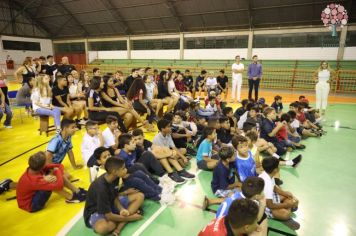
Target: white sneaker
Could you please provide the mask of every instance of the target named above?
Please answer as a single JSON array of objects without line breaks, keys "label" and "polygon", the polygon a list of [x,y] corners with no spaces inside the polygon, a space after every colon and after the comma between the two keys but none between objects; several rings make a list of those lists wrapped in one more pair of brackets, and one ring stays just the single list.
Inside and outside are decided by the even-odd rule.
[{"label": "white sneaker", "polygon": [[79,121],[80,126],[81,125],[84,125],[88,122],[86,120],[82,119]]},{"label": "white sneaker", "polygon": [[13,127],[11,125],[9,126],[4,125],[4,128],[8,129],[12,129]]}]

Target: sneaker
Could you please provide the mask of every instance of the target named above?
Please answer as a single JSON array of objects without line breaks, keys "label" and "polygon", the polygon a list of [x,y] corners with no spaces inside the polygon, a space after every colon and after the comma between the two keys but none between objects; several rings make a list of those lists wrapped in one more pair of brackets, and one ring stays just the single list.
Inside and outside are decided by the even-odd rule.
[{"label": "sneaker", "polygon": [[4,125],[4,128],[8,129],[12,129],[13,127],[10,125]]},{"label": "sneaker", "polygon": [[196,156],[197,154],[197,152],[193,149],[189,147],[187,147],[186,150],[187,150],[187,154],[191,156]]},{"label": "sneaker", "polygon": [[184,179],[194,179],[195,177],[195,175],[191,174],[184,169],[180,171],[179,170],[178,175]]},{"label": "sneaker", "polygon": [[68,201],[68,199],[64,202],[69,203],[79,203],[85,201],[86,197],[84,197],[81,195],[79,194],[81,193],[73,193],[72,199],[69,199]]},{"label": "sneaker", "polygon": [[87,121],[83,119],[81,119],[78,123],[78,124],[83,125],[85,125]]},{"label": "sneaker", "polygon": [[182,184],[186,182],[186,180],[181,177],[175,172],[169,174],[168,175],[172,180],[178,184]]},{"label": "sneaker", "polygon": [[298,149],[305,149],[307,147],[305,145],[301,144],[299,146],[295,146],[297,150]]},{"label": "sneaker", "polygon": [[0,183],[0,194],[2,194],[4,192],[9,190],[10,188],[10,183],[13,182],[12,180],[7,178],[7,179],[2,180]]},{"label": "sneaker", "polygon": [[78,194],[82,196],[85,196],[86,198],[87,192],[88,191],[82,188],[79,188],[79,190]]},{"label": "sneaker", "polygon": [[279,178],[275,178],[275,184],[279,186],[283,184],[283,181],[280,179]]},{"label": "sneaker", "polygon": [[302,155],[298,155],[298,156],[293,159],[292,158],[293,165],[292,165],[295,169],[301,161],[302,159]]},{"label": "sneaker", "polygon": [[285,221],[282,221],[283,223],[291,229],[294,230],[298,230],[300,228],[300,224],[296,221],[293,219],[291,218]]}]

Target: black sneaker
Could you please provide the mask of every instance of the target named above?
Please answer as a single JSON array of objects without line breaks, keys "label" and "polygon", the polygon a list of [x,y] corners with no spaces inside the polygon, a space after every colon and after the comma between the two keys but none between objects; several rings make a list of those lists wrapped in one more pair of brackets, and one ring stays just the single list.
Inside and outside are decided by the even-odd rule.
[{"label": "black sneaker", "polygon": [[292,167],[294,167],[294,168],[298,166],[298,165],[301,161],[302,159],[302,155],[299,155],[293,159],[292,160],[293,164]]},{"label": "black sneaker", "polygon": [[4,192],[9,190],[10,188],[10,183],[13,182],[12,180],[7,178],[7,179],[2,180],[0,183],[0,194],[2,194]]},{"label": "black sneaker", "polygon": [[181,177],[175,172],[169,174],[168,175],[172,180],[178,184],[182,184],[186,182],[186,180]]},{"label": "black sneaker", "polygon": [[295,146],[297,150],[298,149],[305,149],[307,147],[305,145],[301,144],[299,146]]},{"label": "black sneaker", "polygon": [[79,193],[73,193],[72,199],[68,200],[67,198],[66,203],[78,203],[82,202],[86,200],[86,196],[84,196]]},{"label": "black sneaker", "polygon": [[79,188],[79,190],[78,194],[82,196],[85,196],[86,198],[87,192],[88,191],[82,188]]},{"label": "black sneaker", "polygon": [[283,184],[283,181],[281,179],[277,178],[275,178],[275,183],[278,187],[279,186]]},{"label": "black sneaker", "polygon": [[194,157],[195,156],[197,155],[197,152],[193,149],[189,147],[187,147],[186,150],[187,150],[187,154]]},{"label": "black sneaker", "polygon": [[300,224],[296,221],[293,219],[291,218],[285,221],[282,221],[283,223],[291,229],[294,230],[298,230],[300,228]]},{"label": "black sneaker", "polygon": [[178,175],[184,179],[194,179],[195,177],[195,175],[191,174],[184,169],[180,171],[179,170]]}]

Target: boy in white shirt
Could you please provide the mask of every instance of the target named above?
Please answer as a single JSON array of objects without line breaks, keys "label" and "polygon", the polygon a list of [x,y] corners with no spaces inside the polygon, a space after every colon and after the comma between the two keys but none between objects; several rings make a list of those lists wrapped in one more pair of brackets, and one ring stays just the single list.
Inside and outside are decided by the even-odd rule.
[{"label": "boy in white shirt", "polygon": [[96,148],[103,146],[104,141],[97,122],[89,120],[86,124],[86,131],[87,131],[84,135],[81,146],[81,150],[83,159],[86,166],[89,159],[93,154]]},{"label": "boy in white shirt", "polygon": [[118,121],[116,117],[114,116],[109,115],[106,119],[107,127],[102,133],[102,135],[104,142],[104,147],[109,148],[113,148],[111,149],[115,150],[115,154],[117,154],[121,151],[118,148],[118,138],[121,134],[120,130],[118,128]]},{"label": "boy in white shirt", "polygon": [[283,190],[275,184],[274,176],[279,172],[279,162],[277,158],[271,157],[265,157],[262,162],[262,166],[264,171],[258,176],[263,179],[265,183],[264,189],[264,193],[266,200],[266,208],[265,212],[268,217],[283,221],[289,227],[294,230],[300,229],[300,224],[291,218],[293,212],[297,210],[299,202],[292,193]]},{"label": "boy in white shirt", "polygon": [[217,85],[218,85],[216,77],[214,77],[214,73],[213,72],[209,72],[209,76],[207,78],[206,82],[206,86],[208,94],[213,90],[213,91],[218,92],[216,91],[217,89]]}]

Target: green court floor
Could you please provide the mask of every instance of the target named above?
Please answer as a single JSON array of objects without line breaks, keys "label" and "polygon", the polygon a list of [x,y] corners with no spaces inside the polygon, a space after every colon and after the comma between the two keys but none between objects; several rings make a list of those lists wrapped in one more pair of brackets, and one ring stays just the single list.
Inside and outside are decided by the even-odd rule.
[{"label": "green court floor", "polygon": [[[300,152],[295,151],[290,154],[290,158],[300,153],[303,153],[303,161],[297,169],[282,168],[281,175],[284,182],[282,187],[292,192],[300,200],[300,206],[295,218],[302,224],[300,230],[293,232],[279,222],[269,221],[269,227],[293,234],[311,236],[324,235],[347,236],[356,235],[356,206],[355,201],[356,189],[355,185],[356,177],[356,105],[347,105],[339,104],[329,106],[328,112],[324,126],[328,134],[320,138],[310,138],[302,142],[308,147]],[[187,183],[177,190],[177,202],[172,206],[162,207],[156,202],[146,201],[144,206],[145,214],[144,219],[138,222],[128,224],[121,233],[125,236],[140,235],[146,236],[157,235],[184,236],[196,235],[215,215],[210,212],[201,210],[203,195],[213,196],[210,187],[211,173],[203,171],[198,172],[194,162],[191,168],[191,172],[196,172],[198,176],[195,180]],[[86,228],[81,217],[70,229],[66,235],[95,235],[92,231]],[[270,230],[269,235],[281,235]]]}]

